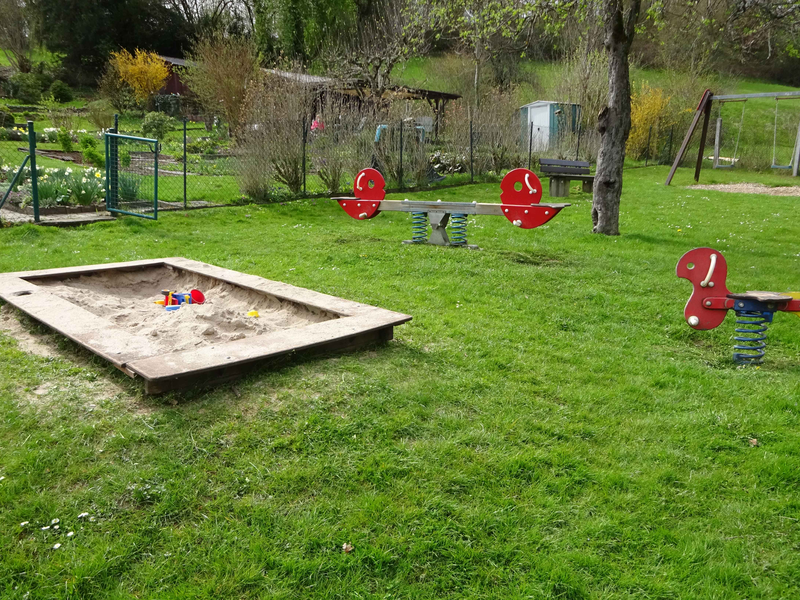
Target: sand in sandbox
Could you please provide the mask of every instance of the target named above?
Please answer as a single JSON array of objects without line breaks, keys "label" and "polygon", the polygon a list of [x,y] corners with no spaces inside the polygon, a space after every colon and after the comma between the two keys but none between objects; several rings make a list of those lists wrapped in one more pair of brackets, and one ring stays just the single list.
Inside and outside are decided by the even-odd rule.
[{"label": "sand in sandbox", "polygon": [[[164,266],[131,271],[115,271],[81,276],[64,280],[32,280],[38,286],[138,335],[147,335],[160,350],[167,352],[187,350],[326,321],[338,317],[333,314],[278,299],[268,295],[229,284],[213,278]],[[163,299],[162,288],[184,293],[197,288],[205,294],[206,300],[202,305],[183,305],[178,311],[169,311],[153,302]],[[260,317],[248,317],[247,312],[257,310]]]}]

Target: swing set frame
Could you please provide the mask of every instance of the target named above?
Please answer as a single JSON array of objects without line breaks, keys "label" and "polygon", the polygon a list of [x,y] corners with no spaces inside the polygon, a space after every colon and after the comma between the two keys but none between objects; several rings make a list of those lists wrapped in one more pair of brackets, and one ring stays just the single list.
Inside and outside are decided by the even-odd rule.
[{"label": "swing set frame", "polygon": [[[786,166],[775,164],[777,135],[777,109],[779,100],[788,99],[795,99],[800,100],[800,90],[793,92],[782,92],[720,95],[716,96],[707,88],[703,94],[695,112],[693,119],[673,163],[666,181],[666,185],[670,185],[676,171],[683,159],[690,144],[694,133],[699,126],[702,118],[702,134],[695,169],[694,180],[698,183],[704,157],[705,145],[714,100],[721,103],[738,101],[745,102],[752,98],[773,98],[776,102],[776,112],[773,141],[773,168],[786,169],[791,168],[793,176],[797,177],[800,164],[800,125],[799,123],[790,165]],[[719,149],[721,137],[722,117],[717,118],[714,159],[713,164],[714,168],[731,168],[735,162],[743,123],[744,105],[733,160],[731,165],[719,165]]]}]

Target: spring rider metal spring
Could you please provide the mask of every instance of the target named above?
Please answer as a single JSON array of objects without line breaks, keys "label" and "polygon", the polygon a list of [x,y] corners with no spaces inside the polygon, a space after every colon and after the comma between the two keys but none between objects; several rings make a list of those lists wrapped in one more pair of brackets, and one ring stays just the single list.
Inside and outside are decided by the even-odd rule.
[{"label": "spring rider metal spring", "polygon": [[425,243],[427,240],[427,230],[428,226],[427,213],[421,212],[411,212],[412,220],[412,243]]},{"label": "spring rider metal spring", "polygon": [[735,310],[737,326],[735,332],[740,335],[734,336],[735,341],[733,359],[735,363],[742,365],[761,364],[765,353],[768,325],[773,320],[773,313],[756,310]]},{"label": "spring rider metal spring", "polygon": [[467,234],[466,236],[468,218],[466,214],[452,213],[450,220],[450,241],[451,245],[457,245],[459,246],[466,245],[467,241]]},{"label": "spring rider metal spring", "polygon": [[680,259],[676,268],[676,276],[689,280],[693,285],[693,291],[684,309],[684,317],[688,325],[696,330],[711,330],[722,324],[728,311],[735,312],[736,322],[733,361],[739,365],[760,365],[766,353],[767,330],[776,312],[789,312],[800,316],[800,292],[749,291],[742,293],[731,293],[725,284],[728,270],[726,261],[722,254],[712,248],[700,247],[685,253]]}]

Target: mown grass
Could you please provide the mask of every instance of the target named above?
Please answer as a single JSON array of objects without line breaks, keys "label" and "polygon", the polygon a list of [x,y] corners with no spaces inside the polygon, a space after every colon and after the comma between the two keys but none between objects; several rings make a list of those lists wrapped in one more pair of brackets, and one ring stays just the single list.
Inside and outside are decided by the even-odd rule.
[{"label": "mown grass", "polygon": [[[800,592],[799,452],[800,322],[794,315],[777,314],[764,367],[738,370],[731,362],[732,320],[712,332],[692,332],[681,316],[691,285],[673,276],[682,253],[701,244],[716,247],[728,257],[730,289],[798,290],[797,198],[735,195],[688,189],[690,170],[680,170],[673,187],[664,188],[665,167],[626,172],[621,238],[591,235],[589,198],[573,191],[573,205],[542,229],[521,232],[499,217],[470,219],[470,240],[483,251],[402,245],[411,232],[407,215],[388,212],[369,222],[354,222],[329,200],[165,214],[156,222],[131,219],[68,230],[24,226],[0,231],[0,272],[179,255],[411,314],[414,321],[397,329],[395,342],[366,351],[287,364],[212,390],[154,398],[142,397],[140,386],[80,349],[29,323],[27,329],[57,353],[49,359],[27,353],[9,335],[0,335],[0,592],[3,598],[282,598],[796,598]],[[418,196],[441,200],[497,201],[497,185],[479,185]]]}]

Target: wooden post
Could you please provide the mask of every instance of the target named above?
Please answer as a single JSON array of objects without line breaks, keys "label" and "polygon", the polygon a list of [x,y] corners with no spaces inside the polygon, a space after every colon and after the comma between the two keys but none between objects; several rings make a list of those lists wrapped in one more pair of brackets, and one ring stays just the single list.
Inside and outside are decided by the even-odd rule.
[{"label": "wooden post", "polygon": [[699,182],[699,177],[702,166],[703,155],[705,148],[705,143],[709,125],[712,105],[710,101],[707,100],[704,113],[703,126],[698,153],[698,157],[696,165],[694,178],[695,182]]},{"label": "wooden post", "polygon": [[710,90],[706,90],[696,110],[693,120],[677,154],[667,179],[665,185],[670,185],[676,171],[684,157],[694,132],[704,111],[707,104],[710,112],[710,106],[712,101],[713,95]]},{"label": "wooden post", "polygon": [[794,151],[793,162],[793,168],[792,175],[797,178],[800,165],[800,125],[799,123],[796,139]]}]

